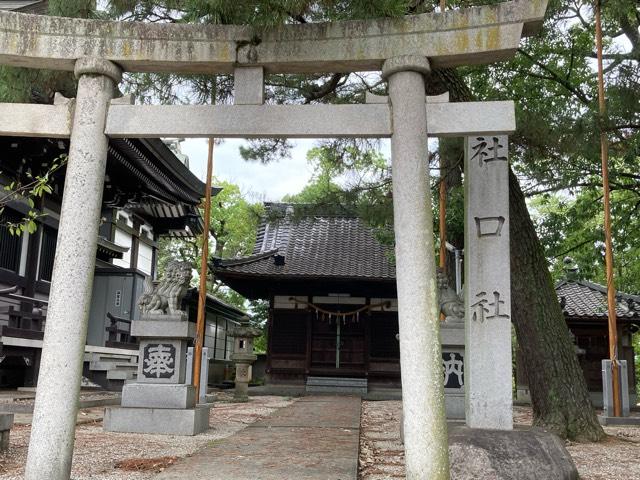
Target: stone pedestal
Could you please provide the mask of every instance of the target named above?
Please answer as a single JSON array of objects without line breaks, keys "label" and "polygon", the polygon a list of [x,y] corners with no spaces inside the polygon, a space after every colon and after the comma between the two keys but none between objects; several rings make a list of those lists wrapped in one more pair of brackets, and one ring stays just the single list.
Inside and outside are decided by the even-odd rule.
[{"label": "stone pedestal", "polygon": [[466,422],[468,427],[505,430],[512,430],[512,390],[510,265],[508,181],[508,138],[504,136],[476,136],[465,139],[465,312],[466,361],[465,368]]},{"label": "stone pedestal", "polygon": [[440,336],[442,348],[442,360],[444,372],[444,378],[443,382],[445,394],[445,406],[447,419],[464,420],[465,414],[465,336],[463,323],[445,321],[441,323],[440,332]]},{"label": "stone pedestal", "polygon": [[231,360],[234,362],[236,371],[235,384],[234,400],[240,402],[244,402],[248,401],[248,385],[251,379],[251,366],[257,357],[253,352],[253,344],[254,338],[260,336],[260,331],[246,324],[230,329],[229,335],[235,337],[234,348],[234,352],[231,356]]},{"label": "stone pedestal", "polygon": [[[165,297],[159,298],[150,293],[138,302],[142,305],[148,305],[151,310],[143,313],[140,321],[132,321],[131,334],[140,340],[139,361],[137,379],[135,383],[128,383],[123,388],[121,406],[105,409],[104,429],[108,431],[184,435],[195,435],[207,430],[210,405],[197,405],[195,390],[186,374],[187,341],[195,336],[195,324],[188,321],[186,312],[177,310],[181,297],[176,293],[170,294],[172,288],[180,288],[174,284],[176,273],[166,275],[170,280],[164,284]],[[166,268],[187,274],[180,264],[171,264]],[[161,291],[164,287],[157,287],[157,292]],[[174,304],[172,309],[171,302],[172,294]],[[163,309],[169,310],[164,314]],[[184,282],[188,285],[188,279]]]}]

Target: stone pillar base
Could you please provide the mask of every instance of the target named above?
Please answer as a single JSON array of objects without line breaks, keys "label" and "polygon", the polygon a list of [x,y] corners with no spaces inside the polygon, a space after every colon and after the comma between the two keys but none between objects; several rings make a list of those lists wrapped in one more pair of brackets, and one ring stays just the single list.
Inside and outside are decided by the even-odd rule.
[{"label": "stone pillar base", "polygon": [[198,405],[194,408],[189,409],[136,408],[132,407],[109,407],[105,409],[104,430],[116,432],[192,436],[206,431],[209,427],[209,412],[212,405]]},{"label": "stone pillar base", "polygon": [[176,409],[193,409],[196,405],[195,391],[193,385],[179,384],[160,384],[128,383],[123,387],[121,405],[122,407],[137,408]]}]

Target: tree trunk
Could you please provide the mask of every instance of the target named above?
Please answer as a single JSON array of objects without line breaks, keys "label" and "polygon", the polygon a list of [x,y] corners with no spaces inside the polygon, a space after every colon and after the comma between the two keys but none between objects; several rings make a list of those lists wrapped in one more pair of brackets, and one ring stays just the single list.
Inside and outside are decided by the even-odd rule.
[{"label": "tree trunk", "polygon": [[509,189],[511,256],[511,290],[512,317],[526,374],[528,379],[534,414],[534,425],[548,430],[564,438],[580,441],[600,441],[605,434],[596,417],[570,335],[555,290],[546,259],[527,209],[525,199],[516,176],[510,170],[509,177]]}]

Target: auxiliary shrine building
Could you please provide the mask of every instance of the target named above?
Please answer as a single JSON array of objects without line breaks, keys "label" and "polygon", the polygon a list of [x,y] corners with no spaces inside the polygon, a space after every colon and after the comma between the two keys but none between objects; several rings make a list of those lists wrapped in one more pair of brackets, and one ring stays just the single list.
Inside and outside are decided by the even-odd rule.
[{"label": "auxiliary shrine building", "polygon": [[[139,319],[138,301],[146,275],[157,279],[158,245],[162,237],[181,237],[202,234],[203,224],[198,208],[206,186],[189,171],[187,158],[181,154],[175,141],[166,143],[157,139],[111,139],[109,145],[92,296],[85,350],[84,376],[107,389],[120,390],[125,381],[135,378],[139,343],[130,334],[131,321]],[[12,236],[7,224],[20,222],[30,209],[26,202],[16,199],[8,203],[0,214],[0,387],[34,386],[36,382],[45,327],[65,175],[64,167],[55,172],[50,180],[51,192],[36,201],[37,231]],[[27,185],[34,177],[44,175],[55,160],[68,153],[68,140],[46,138],[0,137],[0,189],[17,180]],[[226,334],[227,328],[243,317],[245,313],[209,295],[207,301],[207,326],[205,344],[209,349],[211,381],[220,381],[230,367],[233,339]],[[185,300],[189,307],[190,318],[194,321],[198,292],[190,291]]]},{"label": "auxiliary shrine building", "polygon": [[[391,248],[382,244],[360,218],[336,214],[298,217],[290,204],[267,204],[266,220],[259,229],[253,256],[228,260],[214,259],[213,271],[216,277],[241,294],[251,299],[264,299],[270,301],[266,374],[268,383],[304,384],[315,377],[339,377],[367,379],[369,384],[399,385],[400,375],[395,271]],[[366,380],[360,386],[367,388]]]}]

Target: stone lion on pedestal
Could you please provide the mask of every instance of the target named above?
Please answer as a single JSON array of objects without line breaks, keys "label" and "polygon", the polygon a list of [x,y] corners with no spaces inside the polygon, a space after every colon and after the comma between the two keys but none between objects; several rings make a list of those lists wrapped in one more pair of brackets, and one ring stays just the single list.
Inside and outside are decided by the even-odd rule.
[{"label": "stone lion on pedestal", "polygon": [[154,282],[150,277],[146,277],[144,285],[143,292],[138,301],[138,305],[142,312],[148,314],[174,314],[182,312],[181,303],[189,287],[192,276],[192,267],[188,262],[170,261],[165,270],[164,275],[158,282]]}]

